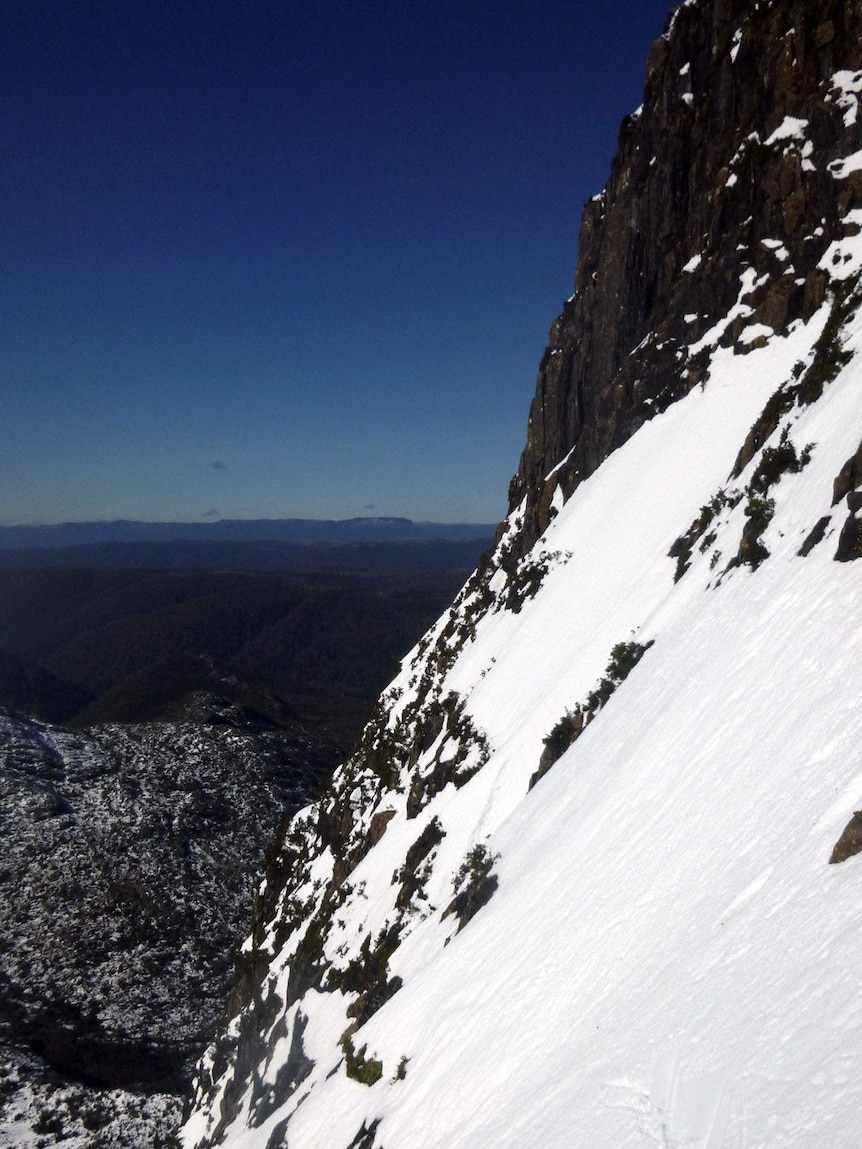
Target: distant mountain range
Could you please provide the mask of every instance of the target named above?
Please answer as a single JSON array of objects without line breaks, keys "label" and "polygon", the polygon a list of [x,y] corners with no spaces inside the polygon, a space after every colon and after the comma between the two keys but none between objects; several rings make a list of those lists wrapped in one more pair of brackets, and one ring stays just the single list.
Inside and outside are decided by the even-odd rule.
[{"label": "distant mountain range", "polygon": [[0,570],[48,568],[120,570],[239,570],[260,571],[393,573],[415,571],[460,571],[466,577],[493,543],[494,527],[490,524],[415,523],[404,518],[361,518],[346,520],[225,520],[203,523],[165,523],[122,520],[33,526],[0,527]]},{"label": "distant mountain range", "polygon": [[361,517],[344,520],[291,519],[224,519],[205,522],[151,522],[120,520],[61,523],[57,524],[0,526],[0,550],[53,548],[112,543],[196,541],[240,542],[347,543],[438,539],[449,540],[483,538],[493,535],[496,524],[481,524],[417,522],[401,517]]}]

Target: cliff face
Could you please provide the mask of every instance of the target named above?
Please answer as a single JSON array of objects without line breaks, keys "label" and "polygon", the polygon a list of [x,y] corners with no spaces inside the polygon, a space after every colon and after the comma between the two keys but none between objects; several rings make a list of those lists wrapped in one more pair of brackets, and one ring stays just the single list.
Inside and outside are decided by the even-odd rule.
[{"label": "cliff face", "polygon": [[[852,1],[758,3],[742,0],[684,4],[669,19],[670,33],[657,40],[649,57],[644,105],[622,125],[618,151],[607,187],[587,205],[582,222],[575,292],[552,327],[530,412],[526,446],[510,490],[510,512],[527,499],[522,549],[525,554],[548,524],[555,489],[567,496],[640,426],[703,379],[711,344],[693,353],[692,348],[737,301],[742,267],[755,270],[757,284],[744,298],[756,321],[782,332],[796,319],[808,320],[823,300],[827,277],[818,265],[858,192],[859,170],[842,173],[829,166],[862,146],[862,125],[828,86],[832,77],[859,67],[862,5]],[[750,314],[730,323],[719,342],[733,343]],[[775,239],[779,237],[787,256],[778,274]]]},{"label": "cliff face", "polygon": [[651,53],[644,107],[626,122],[608,188],[585,213],[575,293],[551,331],[510,511],[493,552],[406,661],[326,795],[296,818],[272,851],[231,1003],[233,1020],[201,1063],[183,1144],[303,1149],[585,1146],[855,1146],[862,1091],[855,1068],[859,1036],[858,816],[862,629],[856,608],[862,583],[862,365],[862,4],[686,0]]}]

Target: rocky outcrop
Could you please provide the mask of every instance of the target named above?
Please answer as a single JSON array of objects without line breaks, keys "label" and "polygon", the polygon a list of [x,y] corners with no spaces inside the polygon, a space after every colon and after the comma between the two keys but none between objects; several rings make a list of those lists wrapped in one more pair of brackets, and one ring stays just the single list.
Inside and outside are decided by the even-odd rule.
[{"label": "rocky outcrop", "polygon": [[[862,190],[862,172],[842,170],[842,158],[862,146],[862,123],[850,98],[831,87],[833,75],[862,68],[862,2],[853,0],[763,2],[715,0],[710,3],[685,3],[674,12],[648,59],[644,105],[624,122],[608,186],[586,206],[580,233],[580,254],[574,294],[552,326],[530,412],[526,445],[510,489],[510,512],[526,501],[519,553],[525,554],[548,524],[558,488],[565,498],[641,425],[703,379],[704,357],[698,343],[720,321],[731,315],[719,338],[726,344],[738,339],[743,323],[783,332],[795,318],[808,318],[823,299],[828,276],[818,264]],[[749,290],[741,294],[740,274],[750,269]],[[756,345],[757,331],[739,350]]]}]

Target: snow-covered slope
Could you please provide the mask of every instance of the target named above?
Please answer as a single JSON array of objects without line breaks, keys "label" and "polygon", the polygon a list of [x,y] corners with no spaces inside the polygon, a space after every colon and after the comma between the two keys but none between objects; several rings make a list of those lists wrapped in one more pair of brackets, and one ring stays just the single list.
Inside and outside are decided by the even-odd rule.
[{"label": "snow-covered slope", "polygon": [[[786,231],[751,237],[771,268],[740,252],[734,283],[698,316],[698,338],[674,348],[663,399],[588,476],[556,486],[544,472],[548,524],[532,546],[528,491],[509,517],[493,554],[408,659],[322,803],[300,814],[272,856],[236,997],[237,1016],[201,1065],[194,1108],[182,1135],[187,1149],[219,1143],[242,1149],[500,1149],[504,1147],[844,1147],[859,1145],[862,926],[858,917],[862,856],[830,865],[833,849],[862,800],[862,619],[862,494],[862,187],[854,173],[860,142],[856,113],[862,70],[837,69],[828,53],[808,97],[846,129],[839,154],[801,116],[768,133],[775,107],[764,105],[763,141],[834,203],[835,227],[818,235],[805,215],[788,215]],[[736,5],[686,2],[668,25],[669,48],[699,14],[722,14],[725,51],[732,64],[757,12],[767,9],[804,43],[833,43],[823,18],[792,3]],[[769,324],[760,305],[782,280],[804,283],[805,303]],[[807,238],[817,257],[801,277],[791,255]],[[629,351],[645,360],[657,339],[647,336]]]}]

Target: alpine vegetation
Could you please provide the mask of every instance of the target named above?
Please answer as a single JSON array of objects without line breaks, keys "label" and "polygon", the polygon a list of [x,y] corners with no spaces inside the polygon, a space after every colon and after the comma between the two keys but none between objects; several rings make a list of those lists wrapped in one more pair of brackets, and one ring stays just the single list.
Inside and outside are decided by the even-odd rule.
[{"label": "alpine vegetation", "polygon": [[862,757],[862,195],[862,0],[688,0],[674,10],[648,58],[644,104],[625,121],[607,187],[585,207],[575,292],[551,328],[507,517],[488,556],[384,692],[362,738],[319,802],[300,811],[273,848],[240,964],[229,1023],[200,1063],[182,1145],[270,1149],[470,1149],[674,1146],[844,1147],[859,1144],[862,899]]}]

